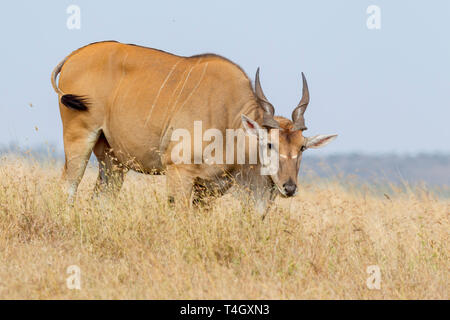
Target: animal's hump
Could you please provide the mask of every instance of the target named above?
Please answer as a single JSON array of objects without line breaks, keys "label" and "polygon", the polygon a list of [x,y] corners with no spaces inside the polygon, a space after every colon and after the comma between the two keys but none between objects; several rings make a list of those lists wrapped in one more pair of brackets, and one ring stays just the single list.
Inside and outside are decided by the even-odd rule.
[{"label": "animal's hump", "polygon": [[192,59],[199,58],[210,58],[220,60],[233,65],[239,69],[242,73],[246,75],[247,79],[248,78],[247,74],[245,72],[240,65],[239,65],[233,61],[221,55],[213,53],[202,53],[204,54],[199,54],[188,57],[189,58],[194,58]]}]

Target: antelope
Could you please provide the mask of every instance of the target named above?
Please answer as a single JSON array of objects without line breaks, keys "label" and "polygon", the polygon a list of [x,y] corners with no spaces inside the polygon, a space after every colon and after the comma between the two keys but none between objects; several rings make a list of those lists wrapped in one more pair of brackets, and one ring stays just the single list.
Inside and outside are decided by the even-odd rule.
[{"label": "antelope", "polygon": [[[72,204],[92,151],[98,159],[99,172],[93,194],[116,193],[121,189],[126,171],[132,170],[148,174],[166,174],[169,203],[189,205],[203,203],[206,194],[220,196],[236,183],[249,189],[257,212],[264,216],[278,194],[291,198],[298,193],[298,175],[303,152],[308,149],[323,147],[338,135],[317,135],[309,138],[302,134],[306,129],[304,115],[310,99],[306,78],[302,72],[303,89],[301,100],[292,113],[292,120],[274,115],[275,109],[264,94],[260,83],[259,68],[256,73],[254,88],[248,76],[238,65],[223,57],[213,54],[204,54],[187,57],[179,56],[156,49],[110,41],[91,43],[73,52],[57,65],[51,76],[52,85],[58,96],[60,113],[62,121],[65,162],[62,177],[67,189],[68,199]],[[254,165],[233,163],[221,164],[198,164],[178,163],[170,156],[176,144],[171,138],[173,131],[182,127],[192,132],[194,121],[201,121],[204,129],[215,129],[225,134],[227,129],[244,130],[248,138],[257,139],[257,149],[246,148],[246,154],[257,152],[262,155]],[[261,174],[261,170],[270,160],[267,155],[269,151],[277,156],[277,170],[268,175]],[[275,129],[278,134],[277,142],[271,138]],[[263,135],[265,129],[269,134]]]}]

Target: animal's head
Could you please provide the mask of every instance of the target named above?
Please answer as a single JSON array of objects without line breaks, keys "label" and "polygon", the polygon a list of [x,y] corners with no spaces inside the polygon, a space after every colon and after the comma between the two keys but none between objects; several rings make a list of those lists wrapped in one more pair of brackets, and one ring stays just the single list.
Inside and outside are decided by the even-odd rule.
[{"label": "animal's head", "polygon": [[308,149],[319,148],[323,147],[336,138],[337,134],[325,135],[318,135],[311,137],[304,136],[303,132],[308,129],[305,125],[304,114],[309,103],[309,92],[306,80],[302,72],[303,86],[303,90],[302,97],[298,105],[292,112],[292,121],[286,118],[274,116],[274,108],[265,96],[261,87],[259,77],[259,67],[255,79],[255,94],[260,105],[264,111],[262,125],[242,114],[242,122],[245,129],[249,134],[257,136],[258,140],[260,159],[263,166],[270,166],[277,168],[270,173],[272,180],[282,195],[287,197],[296,196],[298,189],[298,175],[303,152]]}]

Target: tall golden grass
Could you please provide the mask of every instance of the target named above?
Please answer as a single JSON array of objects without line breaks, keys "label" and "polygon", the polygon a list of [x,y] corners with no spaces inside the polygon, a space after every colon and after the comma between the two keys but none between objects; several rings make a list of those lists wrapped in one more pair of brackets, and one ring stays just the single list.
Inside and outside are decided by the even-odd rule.
[{"label": "tall golden grass", "polygon": [[[60,185],[61,164],[51,162],[41,163],[10,157],[0,161],[0,299],[290,299],[449,299],[449,201],[422,188],[391,191],[384,196],[370,185],[354,185],[335,179],[304,182],[298,196],[292,199],[278,199],[275,207],[265,220],[261,220],[247,205],[228,195],[218,200],[212,210],[186,212],[169,210],[166,203],[164,178],[129,174],[119,197],[113,201],[90,199],[97,173],[96,169],[90,165],[80,186],[75,208],[67,207]],[[81,290],[70,290],[66,285],[67,267],[75,264],[81,269]],[[365,271],[369,265],[378,265],[381,271],[381,290],[370,290],[365,283],[370,275]]]}]

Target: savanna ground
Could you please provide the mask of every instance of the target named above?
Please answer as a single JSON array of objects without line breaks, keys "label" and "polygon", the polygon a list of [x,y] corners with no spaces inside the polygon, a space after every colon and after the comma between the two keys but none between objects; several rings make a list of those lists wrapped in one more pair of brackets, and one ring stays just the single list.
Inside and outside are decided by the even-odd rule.
[{"label": "savanna ground", "polygon": [[[324,299],[449,299],[449,259],[448,255],[450,203],[447,196],[440,196],[424,187],[411,187],[377,186],[336,179],[303,181],[298,197],[291,199],[278,199],[275,207],[264,221],[254,214],[249,206],[228,195],[220,199],[212,210],[185,212],[168,209],[163,178],[129,174],[119,197],[113,201],[92,201],[91,196],[98,169],[90,165],[80,186],[75,208],[67,207],[59,182],[62,164],[50,161],[43,163],[17,158],[7,157],[0,160],[0,298],[23,299]],[[66,285],[67,267],[77,264],[81,271],[81,290],[69,290]],[[381,273],[381,290],[370,290],[365,283],[369,275],[366,270],[369,265],[378,265]]]}]

